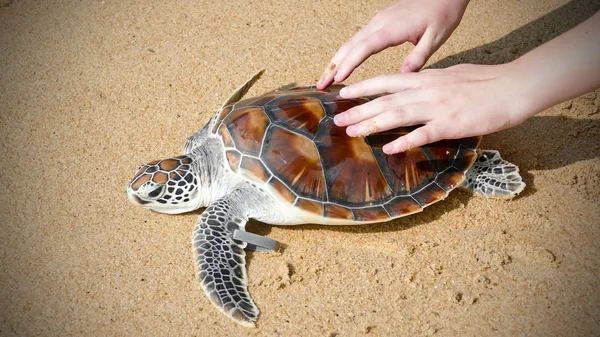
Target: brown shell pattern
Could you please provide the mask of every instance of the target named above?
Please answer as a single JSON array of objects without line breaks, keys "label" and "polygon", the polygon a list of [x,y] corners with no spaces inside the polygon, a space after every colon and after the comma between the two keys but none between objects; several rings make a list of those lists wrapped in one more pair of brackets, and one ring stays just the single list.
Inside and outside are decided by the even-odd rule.
[{"label": "brown shell pattern", "polygon": [[383,221],[421,211],[425,207],[446,197],[449,191],[461,184],[465,177],[464,173],[471,167],[476,158],[476,149],[482,137],[474,137],[456,140],[445,140],[390,156],[383,153],[382,146],[388,142],[413,130],[417,127],[403,127],[364,137],[348,137],[344,128],[337,127],[333,122],[334,115],[376,98],[343,99],[338,94],[341,85],[334,85],[322,92],[313,87],[298,87],[287,90],[271,92],[261,96],[243,100],[220,111],[213,132],[220,135],[228,148],[226,157],[232,170],[269,184],[289,203],[306,211],[329,218],[362,221]]}]

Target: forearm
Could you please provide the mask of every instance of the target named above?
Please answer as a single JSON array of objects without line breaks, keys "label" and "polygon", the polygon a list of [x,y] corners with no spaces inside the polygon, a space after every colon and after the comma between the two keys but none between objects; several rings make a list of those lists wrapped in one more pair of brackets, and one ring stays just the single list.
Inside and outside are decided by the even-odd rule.
[{"label": "forearm", "polygon": [[514,118],[520,122],[554,105],[573,98],[600,87],[600,11],[593,16],[576,27],[528,53],[507,65],[511,68],[517,83],[521,83],[520,98],[515,101],[523,105]]}]

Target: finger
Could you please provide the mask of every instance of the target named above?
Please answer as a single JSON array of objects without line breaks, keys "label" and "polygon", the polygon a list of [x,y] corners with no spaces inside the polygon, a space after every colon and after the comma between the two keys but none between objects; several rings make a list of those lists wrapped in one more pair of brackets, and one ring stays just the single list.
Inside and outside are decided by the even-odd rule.
[{"label": "finger", "polygon": [[321,90],[325,89],[331,85],[334,81],[334,77],[336,72],[336,65],[333,61],[329,63],[324,72],[321,76],[317,83],[317,89]]},{"label": "finger", "polygon": [[439,126],[434,123],[430,123],[418,128],[404,136],[401,137],[383,146],[382,151],[389,155],[401,152],[440,140],[444,138],[443,130],[443,126]]},{"label": "finger", "polygon": [[341,82],[348,78],[354,70],[368,58],[372,55],[377,53],[390,46],[391,44],[391,40],[390,33],[384,30],[379,30],[360,41],[350,50],[348,54],[341,62],[334,78],[336,82]]},{"label": "finger", "polygon": [[347,54],[349,50],[348,46],[354,44],[354,37],[353,37],[341,47],[336,53],[330,62],[325,69],[323,73],[317,83],[317,88],[322,90],[326,88],[334,82],[334,77],[337,73],[338,69],[339,60],[343,59]]},{"label": "finger", "polygon": [[358,32],[338,49],[338,50],[324,71],[319,80],[317,84],[317,89],[324,89],[330,85],[334,82],[334,77],[337,73],[339,69],[339,65],[355,47],[356,44],[363,40],[367,36],[372,33],[374,29],[372,24],[369,24]]},{"label": "finger", "polygon": [[362,81],[351,84],[341,89],[340,96],[344,98],[355,98],[365,96],[371,96],[380,94],[393,93],[409,89],[417,89],[423,87],[423,81],[427,79],[423,74],[413,73],[409,73],[405,74],[393,74],[381,75]]},{"label": "finger", "polygon": [[434,43],[434,35],[431,30],[427,30],[423,35],[413,50],[409,54],[405,59],[401,67],[401,73],[415,72],[422,68],[427,61],[431,56],[437,49]]},{"label": "finger", "polygon": [[[340,127],[356,124],[380,114],[386,111],[394,111],[404,107],[404,106],[427,101],[429,99],[427,90],[404,91],[397,93],[380,97],[374,100],[347,110],[345,112],[337,114],[334,118],[334,123]],[[421,107],[415,107],[423,111],[427,111],[422,108],[430,106],[428,104]]]},{"label": "finger", "polygon": [[430,121],[432,116],[431,109],[427,108],[427,106],[420,103],[415,104],[411,104],[386,111],[380,114],[356,124],[347,127],[346,132],[350,137],[364,137],[372,134],[389,130],[402,126],[410,126],[419,124],[423,124]]}]

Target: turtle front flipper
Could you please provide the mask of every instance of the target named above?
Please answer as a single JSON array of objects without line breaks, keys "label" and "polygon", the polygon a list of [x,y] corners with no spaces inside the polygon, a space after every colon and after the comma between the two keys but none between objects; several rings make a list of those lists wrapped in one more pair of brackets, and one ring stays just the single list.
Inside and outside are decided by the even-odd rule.
[{"label": "turtle front flipper", "polygon": [[192,241],[197,260],[199,278],[202,286],[209,299],[219,310],[238,323],[247,327],[253,327],[259,313],[258,309],[251,298],[247,288],[247,280],[245,252],[246,243],[233,240],[233,234],[235,230],[243,231],[248,218],[236,207],[236,203],[228,198],[217,201],[206,209],[200,217],[199,222],[195,228]]},{"label": "turtle front flipper", "polygon": [[463,186],[471,190],[476,193],[489,197],[504,198],[511,198],[517,195],[524,189],[525,185],[519,173],[519,168],[515,165],[501,158],[499,151],[489,150],[484,150],[479,153],[478,157],[472,167],[467,171]]},{"label": "turtle front flipper", "polygon": [[264,69],[261,69],[258,71],[242,85],[234,91],[231,95],[222,105],[221,109],[228,105],[235,103],[242,99],[243,97],[250,89],[260,78],[264,72]]}]

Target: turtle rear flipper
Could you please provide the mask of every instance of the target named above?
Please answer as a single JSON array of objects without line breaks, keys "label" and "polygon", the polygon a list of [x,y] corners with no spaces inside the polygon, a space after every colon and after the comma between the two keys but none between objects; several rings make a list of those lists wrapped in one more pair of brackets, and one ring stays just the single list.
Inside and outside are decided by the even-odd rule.
[{"label": "turtle rear flipper", "polygon": [[466,173],[466,178],[463,183],[463,187],[470,189],[475,193],[483,195],[487,197],[504,198],[511,198],[517,195],[524,189],[525,185],[519,173],[519,168],[515,165],[501,158],[499,151],[489,150],[485,150],[480,152],[477,159],[473,165]]},{"label": "turtle rear flipper", "polygon": [[238,323],[247,327],[254,327],[259,311],[251,298],[247,288],[246,257],[244,249],[247,244],[233,239],[233,235],[236,230],[244,231],[247,218],[238,208],[235,202],[229,196],[215,202],[202,213],[200,220],[194,231],[192,243],[197,258],[198,272],[201,284],[210,301],[222,312]]}]

